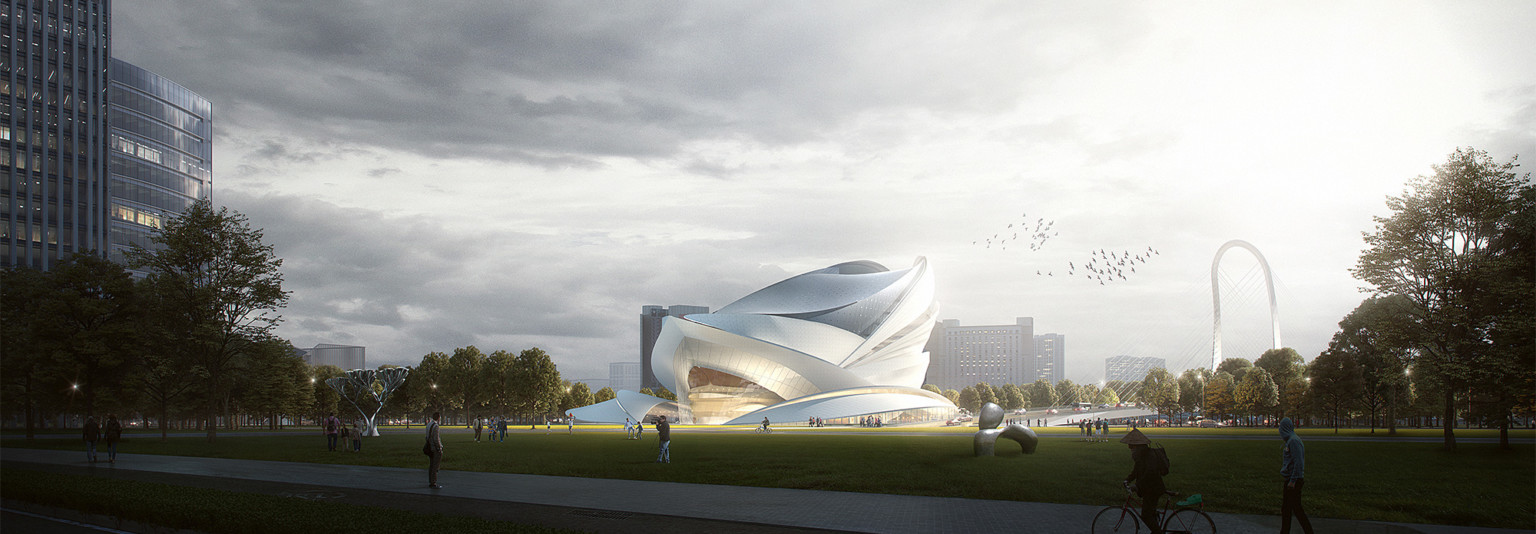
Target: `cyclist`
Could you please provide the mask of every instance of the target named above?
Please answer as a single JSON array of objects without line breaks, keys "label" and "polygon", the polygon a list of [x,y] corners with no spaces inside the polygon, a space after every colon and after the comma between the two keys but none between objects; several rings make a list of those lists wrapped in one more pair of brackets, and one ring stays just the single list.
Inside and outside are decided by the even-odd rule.
[{"label": "cyclist", "polygon": [[761,423],[761,430],[766,433],[771,431],[769,427],[770,423],[769,419],[766,416]]},{"label": "cyclist", "polygon": [[1133,470],[1125,479],[1125,484],[1133,484],[1136,492],[1142,500],[1142,510],[1140,516],[1144,524],[1148,526],[1152,534],[1162,534],[1157,507],[1160,499],[1165,492],[1164,482],[1153,457],[1153,452],[1149,447],[1151,440],[1137,429],[1133,429],[1119,441],[1128,445],[1133,459]]}]

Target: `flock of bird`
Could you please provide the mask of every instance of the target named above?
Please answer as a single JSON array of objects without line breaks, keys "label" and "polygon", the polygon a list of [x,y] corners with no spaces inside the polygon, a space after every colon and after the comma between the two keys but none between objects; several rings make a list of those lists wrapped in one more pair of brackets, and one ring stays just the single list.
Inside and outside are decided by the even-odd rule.
[{"label": "flock of bird", "polygon": [[[1112,251],[1104,249],[1090,250],[1086,262],[1069,262],[1064,277],[1076,277],[1079,272],[1086,278],[1104,285],[1120,281],[1128,281],[1136,272],[1137,264],[1144,265],[1153,257],[1161,254],[1149,245],[1144,252],[1138,251],[1134,253],[1128,250]],[[1020,222],[1009,223],[1005,229],[988,237],[972,241],[972,245],[1005,250],[1011,245],[1018,249],[1027,245],[1029,251],[1033,252],[1042,249],[1047,241],[1060,235],[1059,231],[1053,231],[1054,220],[1049,221],[1039,218],[1031,224],[1024,212]],[[1036,276],[1054,277],[1054,270],[1036,270]]]},{"label": "flock of bird", "polygon": [[[1136,264],[1145,264],[1152,256],[1161,255],[1158,251],[1149,246],[1144,253],[1139,252],[1133,255],[1130,251],[1115,252],[1102,249],[1089,251],[1089,259],[1087,263],[1081,264],[1069,261],[1067,276],[1075,276],[1079,268],[1085,271],[1084,276],[1089,279],[1097,281],[1101,286],[1118,281],[1128,281],[1127,273],[1136,274]],[[1054,276],[1050,272],[1047,276]],[[1042,274],[1037,270],[1037,275]]]},{"label": "flock of bird", "polygon": [[1041,249],[1050,238],[1059,236],[1059,231],[1051,232],[1055,220],[1049,221],[1039,217],[1034,223],[1034,228],[1030,230],[1026,212],[1021,215],[1022,222],[1015,223],[1009,223],[1004,230],[989,237],[973,241],[972,245],[983,246],[990,249],[995,245],[1005,251],[1011,241],[1016,248],[1021,240],[1027,241],[1029,250],[1034,251]]}]

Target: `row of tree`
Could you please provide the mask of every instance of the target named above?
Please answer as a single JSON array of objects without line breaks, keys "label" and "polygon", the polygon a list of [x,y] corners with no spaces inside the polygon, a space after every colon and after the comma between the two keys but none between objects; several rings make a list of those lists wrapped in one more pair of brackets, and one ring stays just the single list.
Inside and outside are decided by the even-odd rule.
[{"label": "row of tree", "polygon": [[46,272],[11,267],[0,275],[0,347],[3,351],[0,390],[7,412],[20,411],[30,438],[42,415],[66,413],[100,414],[105,410],[158,415],[162,427],[173,417],[195,417],[203,421],[209,440],[215,439],[218,419],[233,425],[235,412],[270,413],[292,409],[291,383],[273,383],[266,377],[307,376],[305,365],[292,359],[293,347],[270,334],[280,320],[275,311],[285,305],[289,294],[282,289],[281,261],[240,214],[214,208],[207,200],[195,203],[182,216],[167,220],[154,237],[153,249],[138,248],[128,253],[128,264],[148,274],[136,280],[123,266],[92,254],[77,254]]}]

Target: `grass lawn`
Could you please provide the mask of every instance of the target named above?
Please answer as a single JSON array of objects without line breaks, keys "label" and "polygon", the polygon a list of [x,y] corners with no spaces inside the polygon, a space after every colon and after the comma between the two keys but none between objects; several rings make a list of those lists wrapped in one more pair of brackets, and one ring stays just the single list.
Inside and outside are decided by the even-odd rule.
[{"label": "grass lawn", "polygon": [[[673,465],[655,465],[655,433],[647,432],[643,441],[624,440],[622,432],[547,433],[523,430],[510,433],[505,443],[474,443],[471,433],[446,432],[444,469],[905,494],[1101,505],[1117,503],[1123,494],[1119,483],[1130,469],[1129,453],[1123,445],[1058,439],[1043,440],[1036,455],[1024,455],[999,442],[1000,457],[973,458],[970,434],[937,429],[932,436],[902,436],[876,430],[847,436],[795,431],[761,435],[743,431],[676,432],[672,444]],[[1340,442],[1313,440],[1307,445],[1307,508],[1316,517],[1536,529],[1536,446],[1517,443],[1511,451],[1500,451],[1495,444],[1460,444],[1458,453],[1441,453],[1438,444],[1383,442]],[[1166,484],[1176,492],[1204,494],[1208,511],[1278,515],[1280,439],[1271,440],[1157,439],[1167,448],[1174,469]],[[322,435],[242,436],[207,444],[202,438],[132,438],[119,447],[121,452],[424,468],[420,435],[392,434],[365,440],[363,454],[327,453]],[[5,440],[2,446],[80,449],[78,442],[59,440]],[[1155,429],[1155,433],[1188,433],[1193,429]],[[1245,435],[1249,429],[1220,430]]]},{"label": "grass lawn", "polygon": [[158,526],[212,533],[277,533],[310,534],[317,532],[344,534],[374,534],[381,531],[378,525],[390,525],[389,531],[414,532],[547,533],[568,531],[469,517],[455,517],[347,504],[311,501],[284,497],[169,485],[156,483],[17,469],[0,469],[0,476],[4,481],[0,494],[4,498],[125,519]]}]

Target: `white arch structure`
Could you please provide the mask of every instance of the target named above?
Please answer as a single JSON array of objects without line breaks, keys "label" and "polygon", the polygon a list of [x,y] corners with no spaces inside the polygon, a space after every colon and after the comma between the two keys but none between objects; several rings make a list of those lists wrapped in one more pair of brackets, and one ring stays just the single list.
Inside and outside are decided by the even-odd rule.
[{"label": "white arch structure", "polygon": [[1281,348],[1280,328],[1278,318],[1278,311],[1271,270],[1265,258],[1255,246],[1243,240],[1231,240],[1220,247],[1213,258],[1211,273],[1214,324],[1213,329],[1213,350],[1212,371],[1219,365],[1223,359],[1221,343],[1221,300],[1219,291],[1218,270],[1220,262],[1227,250],[1234,247],[1246,249],[1256,257],[1262,269],[1268,294],[1271,315],[1273,348],[1277,349]]}]

